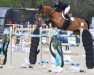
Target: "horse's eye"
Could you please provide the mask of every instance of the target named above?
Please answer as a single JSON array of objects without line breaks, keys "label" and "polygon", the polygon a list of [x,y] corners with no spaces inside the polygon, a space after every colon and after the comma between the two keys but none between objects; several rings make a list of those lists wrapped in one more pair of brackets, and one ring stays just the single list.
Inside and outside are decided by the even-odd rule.
[{"label": "horse's eye", "polygon": [[42,13],[41,9],[40,11],[39,9],[38,13]]},{"label": "horse's eye", "polygon": [[41,13],[43,13],[42,9],[40,12]]}]

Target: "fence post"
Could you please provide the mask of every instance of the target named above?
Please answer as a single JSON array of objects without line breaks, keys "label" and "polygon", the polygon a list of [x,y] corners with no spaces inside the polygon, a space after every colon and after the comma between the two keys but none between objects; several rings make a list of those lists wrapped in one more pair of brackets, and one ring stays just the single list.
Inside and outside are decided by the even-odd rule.
[{"label": "fence post", "polygon": [[84,23],[82,22],[81,21],[80,32],[80,48],[79,46],[80,50],[79,48],[80,52],[80,69],[83,70],[83,61],[82,63],[83,57],[83,53],[82,49],[83,49],[82,39],[82,35]]}]

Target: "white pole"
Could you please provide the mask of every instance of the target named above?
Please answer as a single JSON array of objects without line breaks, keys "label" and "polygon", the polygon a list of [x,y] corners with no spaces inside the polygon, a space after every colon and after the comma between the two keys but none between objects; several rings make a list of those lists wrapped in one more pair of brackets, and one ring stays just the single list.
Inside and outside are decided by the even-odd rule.
[{"label": "white pole", "polygon": [[[42,64],[42,37],[40,37],[40,64]],[[40,27],[40,35],[42,35],[42,27]]]},{"label": "white pole", "polygon": [[12,65],[12,27],[10,25],[10,51],[9,49],[10,53],[10,65]]},{"label": "white pole", "polygon": [[[49,67],[51,70],[52,63],[53,59],[52,61],[52,56],[49,50],[49,59],[50,57],[49,61],[50,59],[49,63]],[[52,29],[51,27],[51,23],[50,25],[49,32],[49,46],[50,48],[50,44],[52,35],[50,34]]]},{"label": "white pole", "polygon": [[82,63],[83,59],[83,53],[82,48],[83,50],[82,46],[83,48],[82,44],[83,46],[82,41],[82,35],[84,23],[82,21],[80,28],[80,48],[79,46],[80,50],[79,48],[80,52],[80,69],[84,70],[83,69],[83,61]]}]

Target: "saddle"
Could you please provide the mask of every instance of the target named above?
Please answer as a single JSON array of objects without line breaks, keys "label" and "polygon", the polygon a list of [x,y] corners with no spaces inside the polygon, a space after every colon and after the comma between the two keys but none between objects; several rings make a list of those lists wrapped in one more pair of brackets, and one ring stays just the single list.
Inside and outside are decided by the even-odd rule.
[{"label": "saddle", "polygon": [[72,25],[71,24],[74,20],[74,18],[70,16],[69,15],[69,14],[64,15],[63,11],[62,14],[62,18],[65,20],[63,24],[61,29],[65,30],[70,26],[68,25]]}]

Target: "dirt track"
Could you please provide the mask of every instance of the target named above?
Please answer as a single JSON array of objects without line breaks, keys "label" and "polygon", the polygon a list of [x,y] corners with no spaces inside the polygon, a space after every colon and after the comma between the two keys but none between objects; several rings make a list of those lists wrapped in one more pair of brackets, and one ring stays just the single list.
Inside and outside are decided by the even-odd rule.
[{"label": "dirt track", "polygon": [[[10,66],[6,67],[0,69],[0,75],[94,75],[94,69],[88,70],[87,68],[86,70],[85,63],[84,59],[86,58],[83,58],[82,65],[83,63],[83,68],[88,72],[85,73],[80,73],[76,72],[78,73],[68,72],[64,71],[60,73],[51,73],[47,71],[50,69],[50,64],[47,64],[45,68],[42,64],[42,66],[37,63],[34,67],[35,68],[21,68],[21,64],[24,62],[24,58],[28,57],[28,54],[30,53],[22,52],[13,52],[13,55],[12,60],[13,58],[12,62],[13,60],[11,68]],[[50,54],[48,53],[43,53],[43,60],[45,60],[45,59],[49,60],[49,58]],[[80,52],[78,51],[79,49],[80,48],[73,47],[69,49],[73,50],[73,52],[77,51],[75,52]],[[72,55],[72,59],[75,61],[79,62],[80,60],[78,56],[78,59],[75,55],[74,58]],[[40,56],[38,54],[38,63],[40,59],[39,60]],[[6,65],[6,66],[10,64],[9,61],[8,61]],[[83,52],[84,52],[84,51],[82,48]],[[8,58],[9,60],[9,55]]]}]

